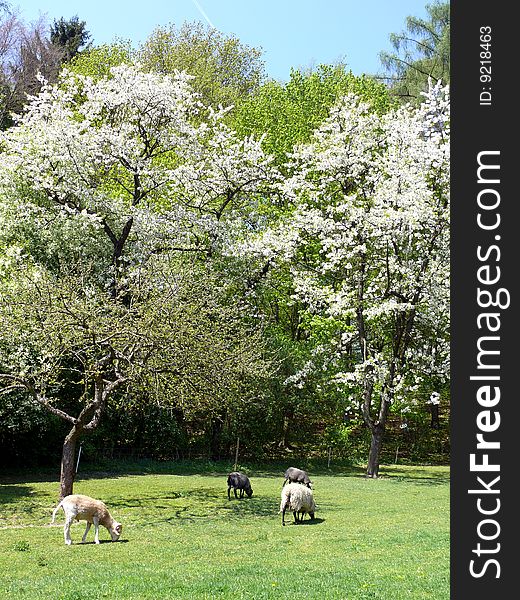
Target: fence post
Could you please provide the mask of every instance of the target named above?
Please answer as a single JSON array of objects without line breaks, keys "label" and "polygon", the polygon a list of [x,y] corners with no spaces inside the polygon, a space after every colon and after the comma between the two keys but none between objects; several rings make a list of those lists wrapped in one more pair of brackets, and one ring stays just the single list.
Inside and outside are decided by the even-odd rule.
[{"label": "fence post", "polygon": [[79,447],[77,460],[76,467],[76,471],[75,471],[77,474],[79,467],[79,463],[82,450],[82,443],[80,443],[80,447]]},{"label": "fence post", "polygon": [[235,456],[234,471],[238,470],[237,469],[238,462],[239,446],[239,437],[237,437],[236,449]]}]

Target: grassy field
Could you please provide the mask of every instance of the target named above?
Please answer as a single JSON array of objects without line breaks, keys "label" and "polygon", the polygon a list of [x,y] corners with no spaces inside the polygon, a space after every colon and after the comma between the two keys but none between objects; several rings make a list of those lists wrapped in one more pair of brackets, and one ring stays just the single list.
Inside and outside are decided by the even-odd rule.
[{"label": "grassy field", "polygon": [[190,464],[151,465],[100,472],[82,472],[73,491],[102,499],[124,527],[120,543],[111,543],[107,530],[100,528],[101,545],[94,545],[92,528],[86,545],[80,544],[84,522],[71,526],[72,546],[63,545],[63,511],[59,511],[56,525],[49,525],[58,490],[56,478],[38,474],[0,478],[0,599],[84,600],[107,598],[118,599],[293,599],[436,599],[449,599],[449,467],[394,466],[382,468],[379,480],[367,480],[357,468],[310,470],[317,505],[316,520],[299,525],[280,526],[279,504],[283,467],[242,465],[242,470],[250,475],[254,493],[252,498],[227,501],[226,473],[233,465]]}]

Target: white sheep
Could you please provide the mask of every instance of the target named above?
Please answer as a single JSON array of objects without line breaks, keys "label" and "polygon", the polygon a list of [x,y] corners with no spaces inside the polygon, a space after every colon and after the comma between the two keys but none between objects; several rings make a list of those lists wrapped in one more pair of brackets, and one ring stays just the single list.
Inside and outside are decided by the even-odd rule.
[{"label": "white sheep", "polygon": [[282,487],[280,510],[282,514],[282,525],[285,525],[284,518],[286,510],[290,510],[293,512],[295,524],[303,522],[304,515],[308,513],[313,520],[316,508],[312,490],[304,485],[296,483],[290,483]]},{"label": "white sheep", "polygon": [[99,545],[99,524],[103,525],[109,532],[113,541],[117,541],[121,535],[122,529],[122,524],[113,519],[104,503],[100,501],[84,495],[75,494],[67,496],[61,500],[54,510],[52,516],[52,524],[55,520],[56,514],[60,507],[63,508],[65,514],[64,537],[66,545],[71,545],[72,541],[70,535],[70,526],[74,520],[86,520],[87,524],[85,532],[82,539],[83,544],[92,524],[94,524],[95,530],[95,543]]}]

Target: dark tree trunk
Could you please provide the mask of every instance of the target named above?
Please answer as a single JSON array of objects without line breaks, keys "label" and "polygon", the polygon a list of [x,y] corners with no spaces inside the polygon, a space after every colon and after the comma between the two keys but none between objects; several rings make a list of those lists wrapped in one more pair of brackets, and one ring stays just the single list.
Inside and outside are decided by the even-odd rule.
[{"label": "dark tree trunk", "polygon": [[126,290],[120,286],[119,279],[119,272],[124,266],[123,251],[127,240],[130,234],[133,224],[133,217],[130,217],[125,224],[119,237],[114,232],[106,221],[104,223],[104,230],[111,241],[113,246],[112,265],[114,272],[111,284],[111,294],[113,298],[119,297],[125,306],[129,305],[130,299]]},{"label": "dark tree trunk", "polygon": [[214,418],[211,422],[210,452],[211,460],[216,461],[220,460],[221,452],[221,436],[223,427],[223,423],[219,418]]},{"label": "dark tree trunk", "polygon": [[379,474],[379,459],[382,446],[384,431],[384,426],[380,425],[374,425],[371,431],[372,435],[367,467],[367,471],[366,476],[372,478],[377,478]]},{"label": "dark tree trunk", "polygon": [[287,449],[291,449],[292,447],[289,441],[289,436],[291,428],[291,425],[294,415],[292,411],[291,411],[284,414],[282,428],[282,433],[280,441],[278,445],[280,448]]},{"label": "dark tree trunk", "polygon": [[66,496],[73,493],[73,485],[75,477],[75,455],[76,445],[81,433],[75,428],[75,425],[66,437],[63,445],[62,456],[60,482],[60,500]]},{"label": "dark tree trunk", "polygon": [[439,406],[436,404],[432,404],[430,408],[431,410],[431,421],[430,425],[432,429],[437,429],[440,427],[439,414]]}]

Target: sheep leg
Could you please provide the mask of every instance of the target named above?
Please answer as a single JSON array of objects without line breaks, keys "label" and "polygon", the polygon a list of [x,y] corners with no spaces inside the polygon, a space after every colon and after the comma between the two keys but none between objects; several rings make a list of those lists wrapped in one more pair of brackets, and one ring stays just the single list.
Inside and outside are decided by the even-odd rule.
[{"label": "sheep leg", "polygon": [[71,537],[70,534],[70,527],[74,517],[67,517],[64,527],[64,536],[65,544],[67,545],[71,545],[72,543]]},{"label": "sheep leg", "polygon": [[237,492],[237,488],[234,488],[234,495],[237,500],[238,497]]},{"label": "sheep leg", "polygon": [[99,538],[99,518],[94,516],[93,519],[93,521],[95,529],[95,536],[94,540],[96,544],[99,544],[100,543]]},{"label": "sheep leg", "polygon": [[295,524],[298,524],[299,520],[298,519],[298,515],[297,511],[293,511],[294,520]]},{"label": "sheep leg", "polygon": [[87,535],[91,526],[91,523],[87,521],[86,529],[85,530],[84,534],[82,538],[82,543],[85,543]]},{"label": "sheep leg", "polygon": [[231,486],[228,486],[228,492],[227,490],[228,500],[232,499],[230,497],[230,494]]},{"label": "sheep leg", "polygon": [[286,510],[286,508],[288,507],[284,506],[282,512],[282,526],[285,526],[284,518]]},{"label": "sheep leg", "polygon": [[239,496],[241,500],[244,496],[244,489],[240,489],[240,494]]}]

